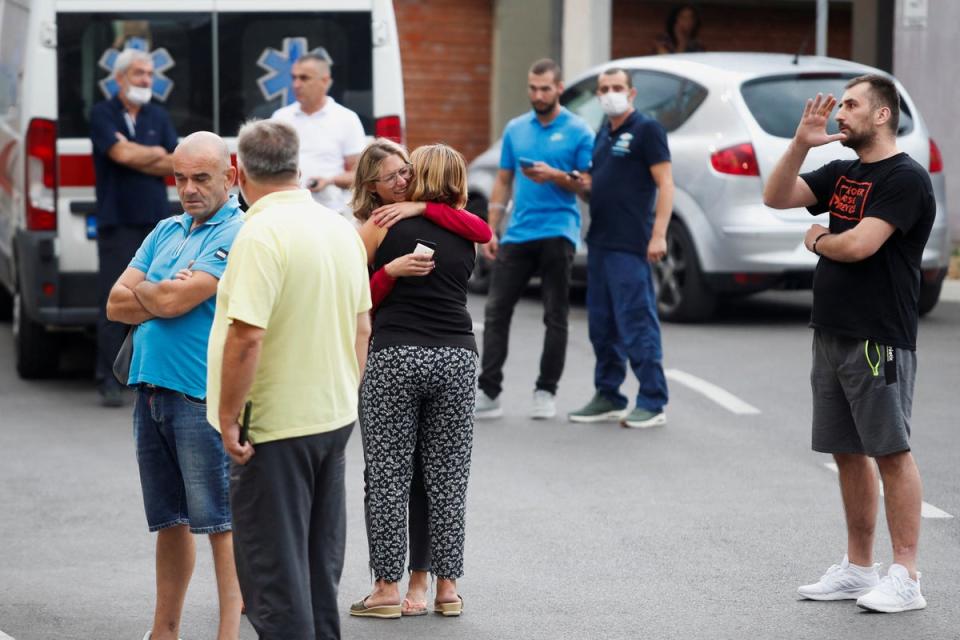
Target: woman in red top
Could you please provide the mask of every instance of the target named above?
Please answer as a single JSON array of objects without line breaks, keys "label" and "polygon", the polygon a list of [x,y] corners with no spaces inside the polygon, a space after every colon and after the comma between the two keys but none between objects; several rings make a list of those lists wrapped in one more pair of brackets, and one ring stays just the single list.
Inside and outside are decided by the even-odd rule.
[{"label": "woman in red top", "polygon": [[[436,202],[406,202],[413,186],[414,167],[405,148],[387,139],[377,139],[366,148],[358,160],[354,188],[353,203],[354,215],[365,224],[388,228],[405,218],[421,215],[432,222],[472,242],[484,244],[490,240],[492,232],[486,222],[469,212]],[[427,502],[418,447],[414,454],[415,466],[409,494],[408,516],[410,577],[407,592],[400,608],[400,615],[413,616],[426,614],[431,558]],[[433,271],[434,263],[430,256],[412,253],[396,258],[374,273],[370,282],[374,311],[389,294],[398,278],[424,276]],[[365,510],[369,540],[368,483],[365,470]],[[375,607],[378,617],[393,617],[382,612],[385,608]],[[394,606],[385,607],[393,612]]]}]

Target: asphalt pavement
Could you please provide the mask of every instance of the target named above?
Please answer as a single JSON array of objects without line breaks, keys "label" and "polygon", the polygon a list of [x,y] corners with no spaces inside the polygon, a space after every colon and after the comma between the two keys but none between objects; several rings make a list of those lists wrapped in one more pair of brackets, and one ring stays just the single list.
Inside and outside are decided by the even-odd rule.
[{"label": "asphalt pavement", "polygon": [[[527,418],[543,335],[537,299],[523,299],[515,315],[504,391],[505,418],[477,424],[468,505],[466,576],[459,582],[466,610],[459,620],[430,616],[389,621],[343,618],[343,638],[559,639],[696,638],[960,638],[960,473],[955,394],[960,375],[960,296],[956,288],[921,324],[913,444],[925,485],[925,502],[950,517],[924,518],[919,559],[927,610],[895,615],[862,613],[852,602],[816,603],[797,599],[796,585],[814,581],[844,553],[844,530],[836,477],[828,457],[809,451],[809,293],[770,293],[726,305],[711,324],[664,326],[665,367],[671,372],[667,427],[629,431],[612,424],[574,425],[562,416],[591,397],[593,361],[582,304],[573,305],[566,370],[558,398],[559,418],[538,422]],[[154,537],[146,532],[131,434],[130,409],[102,409],[82,367],[77,375],[39,382],[22,382],[13,371],[9,325],[0,325],[0,639],[140,639],[151,622]],[[342,611],[370,589],[363,524],[360,438],[355,434],[348,447],[348,547],[340,599]],[[216,595],[208,544],[198,544],[198,561],[180,632],[185,640],[215,638]],[[889,539],[880,515],[876,562],[890,562]],[[482,296],[470,301],[475,320],[482,323]],[[256,637],[244,621],[241,638]]]}]

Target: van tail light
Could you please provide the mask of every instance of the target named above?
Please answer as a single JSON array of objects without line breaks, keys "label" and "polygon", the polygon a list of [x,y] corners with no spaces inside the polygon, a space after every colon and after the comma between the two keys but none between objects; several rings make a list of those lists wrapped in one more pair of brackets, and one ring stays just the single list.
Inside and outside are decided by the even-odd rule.
[{"label": "van tail light", "polygon": [[35,118],[30,121],[26,138],[26,164],[25,168],[26,202],[26,228],[32,231],[54,231],[57,227],[56,204],[57,189],[56,170],[56,123],[52,120]]},{"label": "van tail light", "polygon": [[930,173],[938,173],[943,171],[943,163],[941,153],[938,147],[931,137],[929,140],[930,153],[929,170]]},{"label": "van tail light", "polygon": [[376,119],[375,126],[375,133],[376,137],[387,138],[398,143],[403,143],[403,132],[400,117],[396,115],[391,116],[386,116]]},{"label": "van tail light", "polygon": [[754,149],[751,143],[745,143],[716,151],[711,156],[712,167],[719,173],[742,176],[759,176],[759,169]]}]

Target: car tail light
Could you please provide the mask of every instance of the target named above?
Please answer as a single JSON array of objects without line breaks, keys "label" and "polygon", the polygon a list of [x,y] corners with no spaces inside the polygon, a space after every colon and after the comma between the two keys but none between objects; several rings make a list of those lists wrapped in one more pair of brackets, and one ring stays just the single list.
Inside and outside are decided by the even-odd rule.
[{"label": "car tail light", "polygon": [[754,149],[751,143],[745,143],[716,151],[711,156],[711,163],[714,169],[720,173],[732,175],[747,176],[759,176],[759,169]]},{"label": "car tail light", "polygon": [[26,159],[25,174],[26,196],[26,226],[29,231],[51,231],[57,228],[56,211],[57,181],[56,176],[56,121],[44,119],[32,119],[29,125],[26,138]]},{"label": "car tail light", "polygon": [[376,137],[380,137],[387,138],[401,144],[403,140],[403,131],[400,118],[399,116],[394,115],[378,118],[375,123],[375,133]]},{"label": "car tail light", "polygon": [[931,173],[943,172],[943,165],[941,153],[938,147],[932,138],[929,141],[930,152],[929,171]]}]

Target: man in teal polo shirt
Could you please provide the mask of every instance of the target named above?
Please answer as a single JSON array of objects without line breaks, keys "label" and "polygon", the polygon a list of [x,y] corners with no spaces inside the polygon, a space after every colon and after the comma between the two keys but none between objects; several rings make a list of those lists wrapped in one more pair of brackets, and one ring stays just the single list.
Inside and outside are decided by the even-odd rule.
[{"label": "man in teal polo shirt", "polygon": [[184,213],[161,221],[143,242],[132,261],[112,289],[106,306],[108,319],[136,326],[128,385],[139,387],[134,414],[134,431],[148,530],[158,532],[156,552],[157,588],[154,622],[145,639],[177,638],[183,604],[195,560],[194,534],[210,535],[220,603],[220,637],[238,636],[242,602],[234,563],[229,492],[229,466],[219,433],[206,421],[207,344],[215,309],[215,295],[235,236],[243,222],[238,202],[227,193],[237,177],[225,142],[213,133],[197,132],[184,139],[173,153],[174,177]]},{"label": "man in teal polo shirt", "polygon": [[[479,378],[475,413],[478,420],[502,416],[499,397],[503,380],[502,369],[507,357],[510,321],[517,301],[534,275],[540,275],[545,329],[543,347],[530,416],[536,419],[550,418],[556,414],[554,398],[564,366],[567,336],[569,282],[574,253],[580,239],[580,217],[575,195],[584,187],[576,172],[585,172],[590,164],[594,134],[583,120],[559,105],[559,99],[563,89],[560,68],[554,60],[544,59],[534,63],[528,74],[528,94],[533,110],[510,121],[504,132],[500,165],[489,204],[488,223],[493,231],[493,239],[482,248],[487,258],[495,261],[486,305],[481,374]],[[512,188],[514,192],[514,209],[505,234],[498,242],[498,227]]]}]

